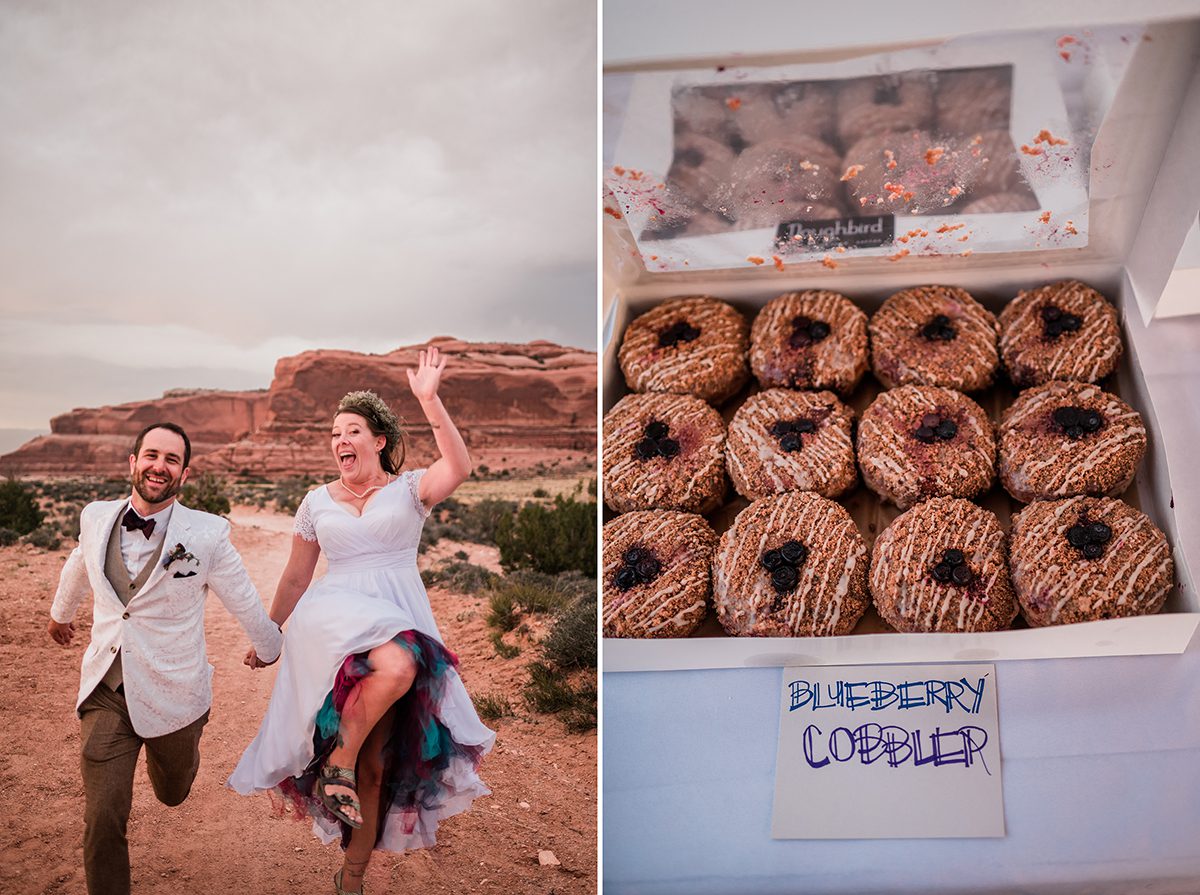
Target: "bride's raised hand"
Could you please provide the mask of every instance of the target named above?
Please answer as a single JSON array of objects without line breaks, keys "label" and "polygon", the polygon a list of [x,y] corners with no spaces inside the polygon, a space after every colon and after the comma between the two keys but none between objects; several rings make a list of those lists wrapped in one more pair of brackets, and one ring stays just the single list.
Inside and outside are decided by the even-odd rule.
[{"label": "bride's raised hand", "polygon": [[446,358],[439,355],[437,347],[432,347],[420,351],[418,365],[415,370],[411,368],[406,370],[411,390],[420,403],[428,401],[436,397],[442,373],[446,364]]}]

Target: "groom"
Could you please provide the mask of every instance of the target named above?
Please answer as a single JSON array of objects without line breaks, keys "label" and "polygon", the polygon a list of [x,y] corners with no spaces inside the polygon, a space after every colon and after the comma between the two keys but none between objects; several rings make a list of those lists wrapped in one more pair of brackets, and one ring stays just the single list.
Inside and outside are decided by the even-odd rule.
[{"label": "groom", "polygon": [[89,592],[94,596],[91,642],[83,658],[77,709],[81,719],[81,764],[86,798],[84,860],[89,895],[129,895],[130,873],[126,828],[131,807],[134,772],[141,747],[146,747],[147,769],[156,797],[167,806],[178,805],[187,797],[199,766],[199,742],[211,705],[211,667],[207,663],[204,632],[205,596],[210,588],[247,631],[259,655],[278,658],[282,642],[280,630],[269,618],[230,538],[227,520],[180,505],[175,499],[189,473],[190,441],[181,426],[164,421],[149,426],[138,435],[129,459],[133,491],[128,499],[92,502],[81,513],[79,544],[64,564],[47,631],[58,644],[69,645],[75,631],[72,619],[80,602]]}]

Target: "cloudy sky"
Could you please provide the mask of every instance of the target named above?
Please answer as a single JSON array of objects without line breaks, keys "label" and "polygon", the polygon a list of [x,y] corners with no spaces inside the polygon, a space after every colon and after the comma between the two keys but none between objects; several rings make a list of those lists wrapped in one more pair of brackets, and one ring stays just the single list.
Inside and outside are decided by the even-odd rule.
[{"label": "cloudy sky", "polygon": [[152,397],[174,387],[254,388],[268,385],[276,358],[314,347],[381,352],[443,334],[478,340],[548,340],[595,348],[596,144],[596,13],[594,0],[450,0],[434,3],[307,0],[73,3],[25,1],[0,4],[0,428],[47,428],[49,417],[71,408]]}]

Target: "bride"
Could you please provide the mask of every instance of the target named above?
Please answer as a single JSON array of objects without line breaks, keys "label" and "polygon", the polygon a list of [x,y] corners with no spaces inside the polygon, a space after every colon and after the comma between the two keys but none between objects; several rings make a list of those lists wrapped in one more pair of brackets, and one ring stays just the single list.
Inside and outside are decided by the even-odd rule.
[{"label": "bride", "polygon": [[[456,669],[457,658],[444,647],[415,562],[421,529],[430,508],[451,494],[472,470],[467,448],[437,394],[445,363],[435,346],[420,352],[418,369],[407,371],[410,386],[432,427],[440,457],[427,469],[399,472],[404,456],[398,419],[375,393],[354,391],[340,401],[333,420],[331,447],[340,477],[308,493],[296,513],[292,551],[269,612],[276,624],[288,622],[277,680],[261,727],[227,782],[241,794],[273,789],[287,806],[314,817],[314,832],[327,843],[340,835],[346,854],[333,882],[339,895],[359,892],[373,848],[397,851],[434,845],[439,820],[465,810],[475,797],[489,793],[475,771],[496,736],[481,723]],[[323,549],[328,561],[328,573],[313,584],[314,568]],[[265,667],[252,648],[244,661],[252,667]]]}]

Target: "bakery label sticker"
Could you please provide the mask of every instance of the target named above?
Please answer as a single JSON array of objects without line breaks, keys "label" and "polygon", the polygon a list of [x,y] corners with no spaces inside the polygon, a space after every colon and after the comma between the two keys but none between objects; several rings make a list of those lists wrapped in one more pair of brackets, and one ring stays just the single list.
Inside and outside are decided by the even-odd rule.
[{"label": "bakery label sticker", "polygon": [[895,226],[893,214],[883,215],[783,222],[778,225],[775,238],[776,249],[782,252],[827,250],[840,247],[851,248],[870,248],[893,245]]},{"label": "bakery label sticker", "polygon": [[1000,837],[1005,835],[994,664],[968,665],[803,667],[784,668],[772,827],[773,839],[834,839]]}]

